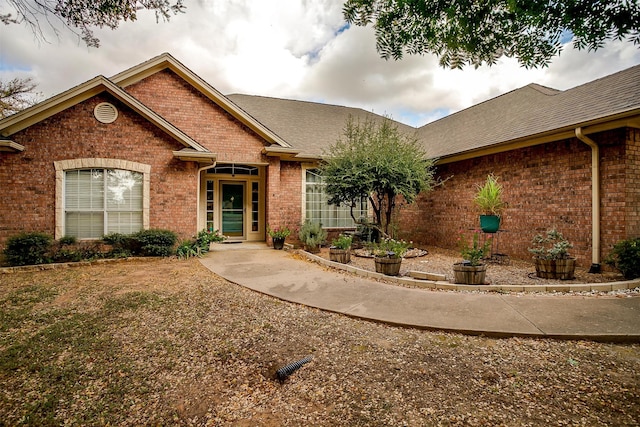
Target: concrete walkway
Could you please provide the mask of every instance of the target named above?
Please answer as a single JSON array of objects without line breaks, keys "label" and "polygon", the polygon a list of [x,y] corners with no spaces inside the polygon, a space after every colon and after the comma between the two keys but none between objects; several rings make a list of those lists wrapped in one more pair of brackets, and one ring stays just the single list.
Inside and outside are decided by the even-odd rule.
[{"label": "concrete walkway", "polygon": [[435,291],[387,284],[363,277],[343,273],[299,258],[286,251],[273,250],[265,244],[231,243],[217,246],[201,260],[202,264],[215,273],[234,283],[280,299],[346,315],[395,325],[499,337],[518,336],[624,342],[640,342],[640,296],[615,296],[594,297],[588,296],[529,294],[524,295]]}]

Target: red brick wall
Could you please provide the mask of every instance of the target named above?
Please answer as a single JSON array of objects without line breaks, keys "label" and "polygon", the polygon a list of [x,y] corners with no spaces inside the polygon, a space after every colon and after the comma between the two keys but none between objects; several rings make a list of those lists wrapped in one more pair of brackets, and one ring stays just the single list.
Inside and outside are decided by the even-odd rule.
[{"label": "red brick wall", "polygon": [[[185,237],[196,232],[196,192],[197,184],[195,164],[182,162],[173,158],[172,150],[180,150],[183,146],[110,96],[101,95],[81,103],[13,135],[11,139],[27,147],[22,153],[0,153],[0,231],[0,248],[8,237],[23,231],[40,231],[54,234],[55,224],[55,180],[54,161],[79,158],[108,158],[129,160],[151,165],[150,226],[154,228],[168,228]],[[93,110],[96,104],[106,101],[112,103],[120,110],[117,120],[111,124],[102,124],[93,117]]]},{"label": "red brick wall", "polygon": [[198,91],[180,77],[169,70],[164,70],[124,89],[195,140],[217,155],[218,162],[252,163],[267,163],[267,158],[260,153],[265,144],[264,140]]},{"label": "red brick wall", "polygon": [[629,128],[627,132],[626,172],[626,195],[625,199],[626,209],[626,234],[625,238],[633,238],[640,237],[640,130]]},{"label": "red brick wall", "polygon": [[[108,96],[100,96],[75,106],[11,137],[27,147],[24,153],[0,153],[0,180],[3,184],[0,193],[3,205],[0,209],[0,248],[8,237],[22,231],[43,231],[53,234],[55,226],[55,179],[53,161],[66,159],[95,157],[116,158],[151,164],[151,176],[150,227],[155,228],[166,228],[176,231],[184,238],[196,233],[197,164],[173,159],[172,151],[184,148],[156,127]],[[282,201],[300,200],[299,190],[295,190],[295,166],[284,167],[285,189],[280,189],[280,163],[260,153],[266,142],[260,137],[172,72],[165,69],[125,89],[184,132],[217,155],[218,162],[253,163],[270,163],[269,172],[276,175],[267,181],[267,211],[286,219],[282,222],[298,224],[301,215],[290,207],[283,210],[279,207]],[[93,107],[103,101],[113,102],[121,112],[115,123],[104,125],[93,118]],[[290,191],[299,191],[297,200],[291,196]]]},{"label": "red brick wall", "polygon": [[[589,147],[575,138],[438,166],[438,178],[449,180],[429,194],[421,196],[416,204],[402,207],[399,215],[402,237],[426,244],[455,248],[459,232],[478,228],[478,214],[473,203],[477,185],[483,183],[489,173],[493,173],[499,177],[504,189],[504,199],[509,204],[504,212],[501,227],[505,232],[499,234],[499,251],[514,258],[529,259],[531,254],[527,250],[534,235],[554,226],[574,244],[572,254],[576,256],[580,265],[587,266],[591,264],[592,224],[591,215],[591,152]],[[601,254],[603,260],[615,242],[626,237],[630,229],[638,226],[625,222],[625,213],[637,208],[639,190],[624,180],[628,167],[625,161],[625,130],[618,130],[590,136],[601,146],[601,221],[602,233]],[[638,160],[634,164],[638,178]]]},{"label": "red brick wall", "polygon": [[288,243],[294,243],[298,241],[297,232],[302,220],[302,169],[300,163],[281,161],[275,158],[271,158],[268,170],[267,187],[268,192],[267,199],[267,224],[273,228],[285,226],[289,227],[292,231],[291,235],[287,240]]}]

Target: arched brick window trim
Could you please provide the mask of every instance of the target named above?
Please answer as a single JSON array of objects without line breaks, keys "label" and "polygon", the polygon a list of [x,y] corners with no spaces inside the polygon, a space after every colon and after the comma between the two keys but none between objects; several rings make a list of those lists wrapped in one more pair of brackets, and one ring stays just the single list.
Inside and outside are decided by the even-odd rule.
[{"label": "arched brick window trim", "polygon": [[126,160],[101,158],[83,158],[81,159],[75,159],[56,161],[54,163],[56,184],[55,193],[56,198],[55,203],[55,240],[64,237],[64,177],[65,171],[69,170],[98,168],[127,170],[143,174],[143,229],[149,229],[150,195],[150,179],[151,165]]}]

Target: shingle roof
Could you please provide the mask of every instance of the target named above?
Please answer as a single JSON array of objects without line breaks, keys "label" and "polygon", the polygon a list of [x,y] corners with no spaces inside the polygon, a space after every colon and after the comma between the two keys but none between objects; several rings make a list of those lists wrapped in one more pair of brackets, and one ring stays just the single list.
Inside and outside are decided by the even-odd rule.
[{"label": "shingle roof", "polygon": [[[289,143],[293,147],[301,151],[299,157],[318,157],[323,155],[325,150],[343,136],[343,131],[346,122],[350,115],[355,120],[363,121],[368,118],[375,121],[383,120],[382,116],[356,108],[302,101],[238,94],[226,95],[230,100]],[[414,133],[416,129],[398,122],[399,130]]]},{"label": "shingle roof", "polygon": [[558,91],[535,84],[531,84],[466,109],[419,128],[418,137],[424,142],[430,157],[439,157],[456,154],[543,134],[560,129],[582,126],[615,115],[640,109],[640,66],[636,66],[565,91]]},{"label": "shingle roof", "polygon": [[[565,91],[561,91],[536,84],[530,84],[428,124],[418,129],[398,123],[399,130],[418,135],[430,157],[444,157],[550,134],[594,123],[627,112],[639,113],[640,107],[640,65],[619,72]],[[381,116],[356,108],[266,97],[234,94],[227,97],[306,156],[314,157],[321,156],[326,148],[342,136],[345,123],[349,115],[361,120],[367,117],[381,121]]]}]

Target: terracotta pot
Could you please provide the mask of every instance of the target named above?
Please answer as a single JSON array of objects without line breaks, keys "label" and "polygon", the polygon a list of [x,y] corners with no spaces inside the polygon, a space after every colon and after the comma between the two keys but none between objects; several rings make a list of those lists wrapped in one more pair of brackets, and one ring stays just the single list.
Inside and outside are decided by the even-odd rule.
[{"label": "terracotta pot", "polygon": [[479,285],[483,285],[485,281],[486,273],[486,264],[482,264],[477,266],[472,266],[467,264],[461,263],[457,263],[453,265],[454,275],[454,283],[458,284]]},{"label": "terracotta pot", "polygon": [[571,258],[555,260],[548,260],[535,258],[536,276],[541,278],[550,279],[570,280],[575,278],[575,258]]},{"label": "terracotta pot", "polygon": [[375,264],[376,272],[391,276],[398,276],[401,266],[402,258],[393,258],[375,257]]},{"label": "terracotta pot", "polygon": [[346,264],[350,262],[350,250],[348,249],[330,248],[330,260],[332,261],[341,263]]}]

